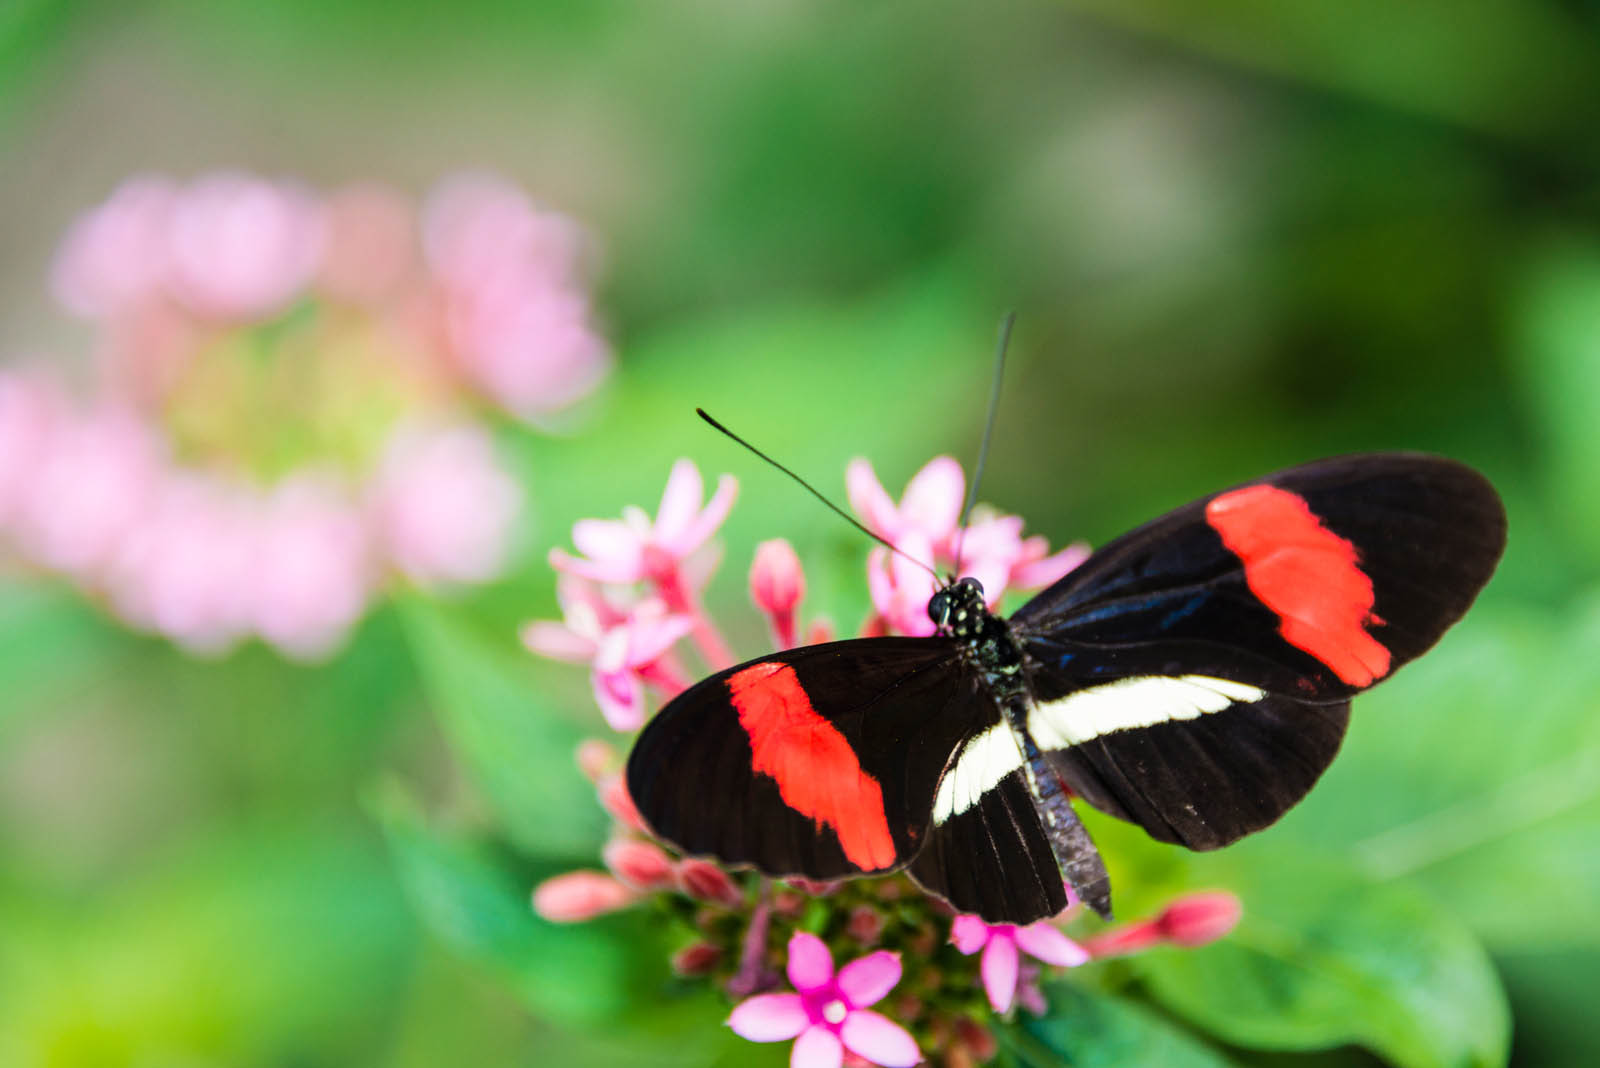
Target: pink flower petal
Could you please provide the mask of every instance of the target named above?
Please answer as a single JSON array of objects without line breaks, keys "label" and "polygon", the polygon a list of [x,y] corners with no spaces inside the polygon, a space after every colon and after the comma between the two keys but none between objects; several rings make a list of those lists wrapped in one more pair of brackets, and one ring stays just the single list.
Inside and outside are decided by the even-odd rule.
[{"label": "pink flower petal", "polygon": [[891,538],[898,532],[899,518],[893,501],[879,481],[869,461],[857,457],[848,464],[846,475],[848,499],[855,513],[869,529],[881,536]]},{"label": "pink flower petal", "polygon": [[1013,584],[1022,589],[1037,589],[1047,587],[1060,579],[1077,567],[1092,553],[1088,544],[1080,541],[1066,546],[1054,554],[1034,562],[1015,568],[1012,575]]},{"label": "pink flower petal", "polygon": [[837,982],[840,990],[853,1008],[862,1008],[880,1001],[901,980],[902,968],[898,954],[888,951],[878,951],[853,961],[839,970]]},{"label": "pink flower petal", "polygon": [[642,548],[636,535],[622,522],[614,520],[583,519],[573,525],[572,542],[580,553],[597,563],[613,564],[633,570],[639,568]]},{"label": "pink flower petal", "polygon": [[634,674],[626,670],[604,671],[596,669],[591,676],[594,695],[602,713],[609,726],[618,731],[633,731],[642,726],[644,718],[644,701],[642,685]]},{"label": "pink flower petal", "polygon": [[980,966],[983,983],[990,1002],[996,1012],[1004,1013],[1009,1009],[1016,992],[1019,972],[1019,958],[1016,942],[1010,933],[993,936],[984,951]]},{"label": "pink flower petal", "polygon": [[756,549],[749,577],[752,599],[765,614],[776,616],[785,616],[793,612],[805,593],[805,579],[801,563],[793,547],[787,540],[779,538],[761,542]]},{"label": "pink flower petal", "polygon": [[1047,921],[1041,921],[1016,929],[1015,934],[1016,943],[1021,950],[1046,963],[1064,967],[1074,967],[1082,964],[1090,959],[1088,952]]},{"label": "pink flower petal", "polygon": [[738,488],[737,480],[730,474],[719,475],[717,488],[709,502],[672,546],[680,558],[693,552],[713,536],[727,518],[736,499]]},{"label": "pink flower petal", "polygon": [[860,1009],[850,1012],[840,1029],[840,1036],[845,1046],[853,1053],[885,1068],[911,1068],[922,1060],[922,1054],[911,1035],[896,1023],[875,1012]]},{"label": "pink flower petal", "polygon": [[538,655],[570,662],[590,662],[599,648],[593,639],[575,633],[563,624],[547,621],[536,621],[524,625],[519,634],[524,646]]},{"label": "pink flower petal", "polygon": [[664,490],[653,529],[655,541],[663,546],[673,544],[690,526],[701,507],[704,491],[702,476],[693,462],[685,458],[674,463]]},{"label": "pink flower petal", "polygon": [[810,1027],[797,1038],[791,1053],[790,1068],[841,1068],[843,1061],[843,1050],[840,1038],[825,1026],[818,1024]]},{"label": "pink flower petal", "polygon": [[952,922],[950,940],[963,955],[970,955],[986,945],[990,937],[990,926],[980,918],[974,915],[959,915]]},{"label": "pink flower petal", "polygon": [[788,949],[787,973],[791,983],[799,992],[807,993],[823,989],[829,985],[834,975],[833,961],[826,945],[817,936],[804,932],[797,932],[791,938]]},{"label": "pink flower petal", "polygon": [[671,646],[693,629],[694,622],[689,616],[673,615],[657,620],[637,619],[628,626],[628,638],[626,664],[637,669],[653,662],[669,650]]},{"label": "pink flower petal", "polygon": [[958,462],[946,455],[930,460],[910,481],[902,498],[899,513],[902,522],[924,532],[934,541],[940,541],[951,534],[959,521],[965,485],[963,472]]},{"label": "pink flower petal", "polygon": [[564,574],[594,582],[609,584],[627,584],[639,581],[641,577],[638,565],[625,562],[596,562],[580,557],[575,557],[559,548],[552,548],[549,552],[547,559],[551,567]]},{"label": "pink flower petal", "polygon": [[767,994],[749,998],[736,1006],[726,1022],[737,1035],[754,1042],[782,1041],[797,1037],[812,1023],[799,994]]}]

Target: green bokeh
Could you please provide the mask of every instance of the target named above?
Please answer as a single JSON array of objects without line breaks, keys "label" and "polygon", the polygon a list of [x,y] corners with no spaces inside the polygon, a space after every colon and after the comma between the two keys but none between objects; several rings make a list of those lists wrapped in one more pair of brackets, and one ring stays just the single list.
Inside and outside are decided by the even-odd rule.
[{"label": "green bokeh", "polygon": [[[375,614],[333,664],[295,667],[256,647],[204,662],[117,631],[90,605],[49,582],[0,578],[0,1064],[8,1065],[781,1063],[782,1052],[729,1042],[716,1003],[668,990],[661,946],[631,920],[560,930],[533,919],[525,893],[541,875],[594,861],[606,827],[570,757],[574,740],[602,730],[581,671],[522,658],[514,626],[558,612],[544,556],[577,518],[653,504],[676,456],[742,480],[710,602],[743,653],[766,640],[742,589],[753,543],[785,535],[807,563],[812,605],[849,631],[866,611],[862,539],[691,417],[700,404],[836,493],[848,459],[864,454],[894,488],[936,452],[975,453],[994,325],[1006,308],[1021,313],[984,496],[1058,543],[1106,538],[1194,495],[1316,455],[1385,447],[1443,451],[1483,468],[1503,491],[1512,517],[1508,557],[1474,614],[1437,652],[1357,705],[1345,752],[1309,800],[1269,834],[1201,864],[1098,823],[1129,908],[1153,906],[1180,886],[1223,884],[1265,897],[1263,921],[1327,933],[1379,1003],[1402,977],[1369,963],[1372,932],[1412,930],[1450,962],[1460,1004],[1490,1004],[1495,972],[1511,999],[1513,1063],[1600,1063],[1589,1003],[1600,958],[1600,281],[1600,162],[1592,127],[1600,86],[1600,9],[1585,3],[1266,3],[1147,0],[805,2],[143,3],[27,0],[0,11],[0,280],[6,353],[81,345],[45,295],[50,249],[66,223],[130,172],[242,165],[323,183],[374,177],[415,191],[459,166],[496,166],[589,225],[603,251],[597,300],[621,368],[572,432],[552,438],[504,427],[537,515],[521,566],[498,586],[441,605],[411,598]],[[1220,975],[1282,976],[1299,964],[1253,959],[1242,945],[1087,975],[1050,1022],[1012,1035],[1001,1056],[1020,1065],[1118,1050],[1167,1063],[1364,1064],[1375,1052],[1405,1063],[1494,1063],[1506,1035],[1497,1017],[1454,1026],[1437,1004],[1351,1030],[1322,1024],[1363,1014],[1350,990],[1294,989],[1341,1004],[1284,1040],[1294,1015],[1207,1004]],[[1346,939],[1338,904],[1295,893],[1294,879],[1369,888],[1372,924]],[[1269,1052],[1296,1044],[1345,1048],[1303,1058]]]}]

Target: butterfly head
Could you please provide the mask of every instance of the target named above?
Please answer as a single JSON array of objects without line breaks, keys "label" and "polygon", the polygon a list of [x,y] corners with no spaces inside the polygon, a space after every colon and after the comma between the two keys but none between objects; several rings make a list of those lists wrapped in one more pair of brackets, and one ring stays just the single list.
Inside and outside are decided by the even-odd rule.
[{"label": "butterfly head", "polygon": [[965,577],[942,588],[931,597],[927,609],[930,619],[940,628],[957,637],[969,637],[981,634],[988,612],[981,583],[974,577]]}]

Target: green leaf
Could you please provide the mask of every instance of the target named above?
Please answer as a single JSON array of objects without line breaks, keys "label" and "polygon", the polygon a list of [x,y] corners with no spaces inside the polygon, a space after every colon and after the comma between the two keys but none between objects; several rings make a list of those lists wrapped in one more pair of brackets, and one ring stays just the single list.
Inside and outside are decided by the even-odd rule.
[{"label": "green leaf", "polygon": [[1046,1017],[999,1029],[1001,1042],[1021,1065],[1049,1068],[1064,1063],[1080,1068],[1118,1068],[1135,1065],[1158,1065],[1164,1068],[1224,1068],[1233,1062],[1147,1008],[1119,997],[1092,991],[1069,981],[1049,987],[1045,993],[1051,1010]]},{"label": "green leaf", "polygon": [[627,1006],[631,961],[626,942],[601,925],[555,925],[536,917],[528,898],[533,884],[521,882],[486,850],[467,841],[444,837],[429,830],[411,804],[396,790],[382,796],[373,806],[387,836],[405,890],[428,927],[457,953],[499,971],[527,1004],[544,1017],[571,1023],[594,1024],[620,1013]]},{"label": "green leaf", "polygon": [[606,821],[592,790],[574,764],[574,751],[584,732],[552,706],[533,659],[514,646],[509,635],[498,644],[474,632],[468,622],[448,608],[414,597],[401,608],[426,690],[450,744],[487,795],[514,843],[535,855],[579,856],[594,853],[604,834]]},{"label": "green leaf", "polygon": [[1510,1021],[1504,993],[1486,954],[1471,933],[1418,892],[1402,885],[1373,882],[1346,868],[1281,848],[1250,843],[1225,853],[1194,858],[1194,877],[1235,889],[1245,903],[1242,924],[1227,939],[1199,950],[1158,950],[1129,961],[1159,1001],[1180,1016],[1237,1046],[1274,1050],[1310,1050],[1356,1043],[1405,1068],[1502,1065],[1508,1049]]}]

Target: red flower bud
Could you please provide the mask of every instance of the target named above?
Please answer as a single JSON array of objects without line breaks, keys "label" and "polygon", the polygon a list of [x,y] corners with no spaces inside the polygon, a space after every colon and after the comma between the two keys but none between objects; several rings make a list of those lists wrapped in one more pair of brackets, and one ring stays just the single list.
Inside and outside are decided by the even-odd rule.
[{"label": "red flower bud", "polygon": [[1240,920],[1242,909],[1239,899],[1231,893],[1224,891],[1211,891],[1192,894],[1172,902],[1156,920],[1164,939],[1179,946],[1198,947],[1219,939],[1232,931]]},{"label": "red flower bud", "polygon": [[713,970],[722,956],[722,949],[717,945],[707,942],[696,942],[678,951],[671,957],[671,967],[674,973],[683,977],[703,976]]},{"label": "red flower bud", "polygon": [[728,874],[711,862],[695,859],[688,859],[680,863],[677,870],[678,881],[684,892],[695,898],[728,907],[735,907],[743,903],[744,895]]},{"label": "red flower bud", "polygon": [[847,930],[850,936],[864,946],[871,946],[877,943],[882,935],[885,925],[885,918],[881,912],[869,905],[861,904],[852,909],[847,920]]}]

